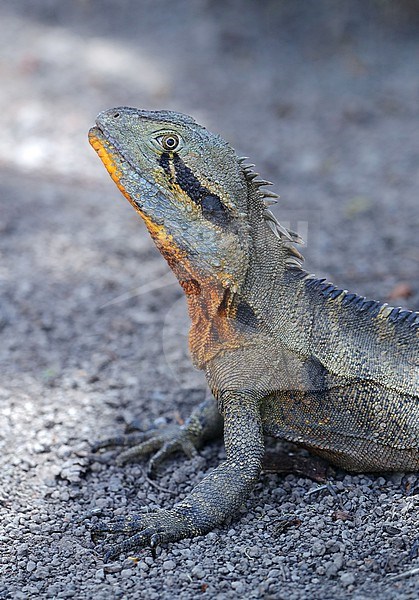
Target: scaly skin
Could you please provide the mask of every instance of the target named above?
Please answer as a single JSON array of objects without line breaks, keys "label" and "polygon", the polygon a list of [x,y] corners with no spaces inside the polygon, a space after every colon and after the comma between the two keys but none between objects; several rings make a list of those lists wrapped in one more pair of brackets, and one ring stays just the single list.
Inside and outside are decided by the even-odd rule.
[{"label": "scaly skin", "polygon": [[219,434],[223,424],[227,459],[197,485],[187,497],[171,509],[97,526],[96,532],[124,532],[131,535],[124,543],[110,547],[107,559],[126,551],[206,533],[238,510],[259,477],[264,449],[263,434],[281,437],[303,445],[341,467],[358,471],[418,471],[419,463],[419,315],[356,296],[315,278],[301,269],[302,257],[293,245],[301,241],[297,235],[281,226],[265,206],[272,195],[260,189],[269,182],[260,182],[226,142],[184,115],[170,112],[151,112],[119,107],[100,114],[88,137],[116,184],[143,219],[156,244],[177,277],[186,294],[191,321],[190,350],[195,365],[204,371],[215,400],[202,403],[177,432],[156,432],[110,439],[95,445],[95,449],[111,445],[133,446],[118,457],[121,462],[158,450],[150,465],[154,467],[173,451],[181,449],[190,457],[204,441]]}]

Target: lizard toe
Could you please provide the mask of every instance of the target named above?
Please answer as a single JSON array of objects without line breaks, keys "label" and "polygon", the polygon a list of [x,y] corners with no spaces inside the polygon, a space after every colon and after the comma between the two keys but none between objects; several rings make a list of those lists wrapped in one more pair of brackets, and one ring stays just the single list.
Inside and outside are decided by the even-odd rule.
[{"label": "lizard toe", "polygon": [[120,543],[111,545],[105,554],[104,558],[105,562],[116,559],[121,554],[125,554],[142,550],[149,547],[154,548],[161,543],[163,536],[158,532],[154,526],[150,526],[142,531],[136,533]]},{"label": "lizard toe", "polygon": [[193,443],[188,439],[179,438],[173,439],[164,443],[162,447],[153,455],[148,464],[148,476],[153,475],[158,466],[168,457],[175,452],[180,451],[184,452],[188,458],[192,458],[197,455],[197,450]]},{"label": "lizard toe", "polygon": [[159,451],[162,446],[164,442],[161,437],[157,436],[132,447],[125,451],[124,451],[117,456],[116,463],[120,466],[144,456],[153,452]]},{"label": "lizard toe", "polygon": [[96,452],[102,449],[108,448],[119,447],[128,447],[137,445],[145,441],[155,433],[153,430],[149,432],[138,432],[127,434],[123,434],[106,438],[102,440],[99,440],[91,444],[92,452]]},{"label": "lizard toe", "polygon": [[96,539],[100,536],[108,534],[124,534],[130,536],[120,543],[112,544],[106,552],[104,557],[105,561],[111,560],[116,558],[121,554],[140,550],[149,547],[155,550],[156,546],[167,541],[173,541],[185,537],[185,528],[187,525],[181,515],[174,511],[170,511],[162,509],[150,514],[122,517],[110,522],[100,522],[92,528],[91,532],[93,541],[96,543]]},{"label": "lizard toe", "polygon": [[146,516],[136,515],[131,515],[133,516],[120,517],[110,521],[100,521],[91,527],[91,535],[98,536],[106,534],[119,534],[123,533],[128,534],[138,531],[146,527],[145,520]]}]

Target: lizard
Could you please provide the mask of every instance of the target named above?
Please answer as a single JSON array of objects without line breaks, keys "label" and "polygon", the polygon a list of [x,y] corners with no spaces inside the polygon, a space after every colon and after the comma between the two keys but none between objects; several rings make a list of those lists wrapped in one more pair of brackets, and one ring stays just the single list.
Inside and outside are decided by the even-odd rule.
[{"label": "lizard", "polygon": [[223,433],[227,458],[201,480],[185,498],[172,507],[109,522],[101,521],[94,528],[95,535],[125,534],[123,542],[111,545],[106,555],[107,560],[127,552],[205,534],[236,513],[250,493],[260,475],[264,453],[264,435],[285,439],[304,447],[337,466],[354,472],[419,471],[419,313],[394,307],[351,293],[303,270],[303,257],[295,245],[303,242],[299,235],[282,226],[268,207],[277,196],[265,188],[269,185],[217,134],[211,133],[189,116],[169,111],[150,111],[121,107],[100,112],[88,138],[115,183],[143,220],[154,241],[185,292],[191,324],[188,340],[192,362],[204,372],[212,397],[198,406],[183,425],[174,429],[117,436],[97,443],[93,450],[114,445],[125,447],[118,459],[120,464],[155,451],[149,463],[153,469],[172,452],[180,450],[192,457],[204,442]]}]

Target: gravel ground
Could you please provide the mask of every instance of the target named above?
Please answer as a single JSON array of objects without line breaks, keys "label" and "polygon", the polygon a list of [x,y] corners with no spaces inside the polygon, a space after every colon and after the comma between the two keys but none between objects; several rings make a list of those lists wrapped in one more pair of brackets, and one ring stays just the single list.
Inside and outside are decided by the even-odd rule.
[{"label": "gravel ground", "polygon": [[[329,469],[328,486],[297,475],[264,474],[239,517],[206,536],[163,547],[154,561],[148,551],[106,565],[90,539],[88,523],[76,521],[94,508],[103,515],[125,514],[171,504],[185,495],[223,456],[222,444],[214,443],[193,460],[169,459],[154,482],[145,479],[142,463],[116,468],[111,451],[92,461],[88,442],[124,429],[124,424],[137,418],[143,428],[179,421],[206,395],[204,380],[189,364],[186,345],[187,317],[181,291],[129,205],[119,194],[86,142],[86,133],[98,110],[122,104],[154,109],[168,108],[190,113],[231,141],[240,154],[249,155],[263,176],[276,182],[282,199],[275,213],[307,239],[307,268],[345,288],[413,309],[419,309],[418,189],[419,5],[413,1],[230,2],[181,0],[40,2],[17,0],[0,6],[0,261],[0,344],[1,514],[0,598],[216,598],[411,599],[419,597],[418,518],[419,478],[414,475],[352,475]],[[286,532],[280,529],[287,514],[294,518]]]}]

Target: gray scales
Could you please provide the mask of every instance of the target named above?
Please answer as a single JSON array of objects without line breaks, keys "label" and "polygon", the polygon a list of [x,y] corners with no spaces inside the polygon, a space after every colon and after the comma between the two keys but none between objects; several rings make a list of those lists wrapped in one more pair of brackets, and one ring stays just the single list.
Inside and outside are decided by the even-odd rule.
[{"label": "gray scales", "polygon": [[338,466],[353,471],[419,471],[419,313],[392,307],[348,292],[303,271],[301,254],[294,246],[303,240],[280,224],[268,208],[276,196],[265,189],[271,183],[261,180],[221,137],[206,130],[189,116],[167,111],[154,112],[122,107],[101,112],[88,138],[116,184],[143,219],[156,244],[185,291],[191,322],[189,341],[193,363],[204,372],[214,398],[198,405],[184,425],[173,429],[120,436],[96,443],[95,450],[113,445],[127,447],[117,458],[120,464],[155,451],[149,466],[153,469],[172,452],[181,450],[191,457],[205,441],[223,434],[227,459],[205,477],[186,498],[169,509],[96,525],[95,534],[126,533],[127,540],[111,546],[105,558],[113,558],[122,553],[207,533],[237,511],[259,478],[264,454],[264,434],[285,439],[301,445]]}]

